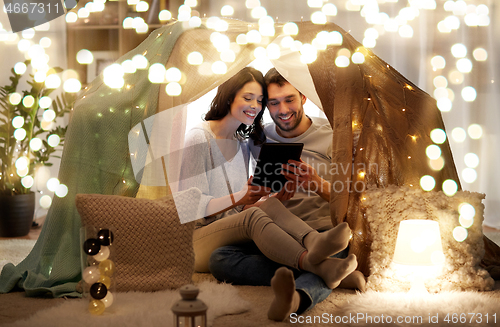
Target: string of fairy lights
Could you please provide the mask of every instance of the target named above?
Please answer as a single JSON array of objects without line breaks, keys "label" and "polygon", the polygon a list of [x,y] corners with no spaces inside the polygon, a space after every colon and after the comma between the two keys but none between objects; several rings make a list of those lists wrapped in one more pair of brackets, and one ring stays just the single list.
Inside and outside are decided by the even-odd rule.
[{"label": "string of fairy lights", "polygon": [[[357,12],[368,23],[362,42],[363,46],[352,53],[347,48],[339,49],[335,63],[339,67],[346,67],[351,64],[362,65],[369,50],[375,48],[380,38],[396,33],[402,38],[411,39],[414,35],[412,24],[424,11],[440,10],[446,13],[435,27],[436,32],[446,35],[467,27],[486,27],[490,25],[490,11],[488,6],[477,1],[473,5],[471,1],[401,0],[306,0],[311,12],[309,17],[299,17],[319,25],[325,24],[340,11]],[[293,38],[300,31],[296,23],[288,22],[278,29],[275,20],[259,0],[245,0],[245,6],[255,22],[249,25],[248,32],[239,35],[232,42],[224,33],[228,28],[228,23],[222,18],[235,16],[235,8],[226,4],[221,7],[220,16],[206,17],[205,27],[213,30],[210,39],[214,47],[220,54],[220,60],[208,63],[200,52],[195,51],[188,54],[186,61],[191,65],[198,66],[199,73],[205,75],[224,75],[227,71],[227,64],[234,61],[241,45],[253,43],[257,46],[253,54],[256,59],[278,59],[284,49],[300,52],[301,61],[306,64],[314,62],[319,52],[331,45],[342,45],[341,33],[321,31],[311,43],[303,43]],[[488,58],[488,52],[483,46],[471,50],[463,43],[455,43],[447,53],[437,54],[431,58],[428,64],[433,73],[434,96],[438,107],[443,113],[450,112],[459,100],[453,89],[460,89],[459,93],[464,102],[471,103],[477,99],[477,90],[471,85],[465,85],[466,76],[472,72],[476,62],[485,62]],[[72,70],[65,70],[60,78],[57,74],[49,74],[49,57],[43,50],[51,46],[52,40],[47,37],[41,37],[38,43],[34,43],[35,33],[50,30],[50,22],[16,34],[7,32],[0,25],[0,41],[17,45],[19,50],[27,59],[31,59],[36,80],[51,88],[63,87],[66,92],[79,92],[82,86],[77,73]],[[103,82],[111,88],[119,89],[126,87],[124,75],[147,69],[150,83],[165,84],[165,92],[170,96],[179,96],[182,92],[182,84],[186,82],[184,74],[176,67],[167,68],[161,63],[150,64],[145,56],[139,54],[128,60],[112,64],[103,70]],[[426,149],[430,167],[437,172],[445,166],[440,147],[448,138],[456,143],[463,143],[467,138],[478,140],[484,135],[480,124],[472,124],[466,127],[454,127],[449,135],[442,129],[433,129],[430,135],[432,142]],[[173,11],[163,10],[158,13],[160,23],[166,23],[175,19],[181,22],[186,29],[200,27],[203,21],[197,9],[198,0],[186,0],[178,9],[176,18]],[[68,25],[84,20],[94,13],[104,11],[107,0],[95,0],[86,3],[84,7],[73,9],[66,14],[65,19]],[[463,157],[466,167],[459,173],[464,183],[475,183],[480,159],[476,153],[470,152]],[[466,238],[466,228],[470,227],[475,213],[470,208],[475,209],[469,204],[464,204],[459,210],[463,223],[457,233],[457,240]],[[132,15],[120,22],[123,29],[134,29],[138,33],[148,33],[149,27],[143,18]],[[140,0],[126,0],[130,12],[146,12],[150,9],[148,2]],[[94,59],[91,51],[82,48],[76,55],[77,62],[83,65],[91,64]],[[431,175],[421,177],[420,185],[423,190],[430,191],[436,189],[436,182]],[[446,195],[453,196],[459,187],[454,180],[446,180],[441,188]],[[382,10],[386,4],[399,5],[401,9],[393,17]],[[270,38],[278,34],[284,35],[280,44],[269,42]],[[20,98],[19,94],[12,94],[11,103],[30,100]],[[43,117],[44,121],[50,122],[50,108],[46,107]],[[24,74],[22,62],[15,65],[16,74]],[[58,190],[55,184],[62,185],[51,178],[52,184],[50,189]],[[32,150],[37,152],[37,142],[33,141]],[[43,206],[50,205],[46,198]]]}]

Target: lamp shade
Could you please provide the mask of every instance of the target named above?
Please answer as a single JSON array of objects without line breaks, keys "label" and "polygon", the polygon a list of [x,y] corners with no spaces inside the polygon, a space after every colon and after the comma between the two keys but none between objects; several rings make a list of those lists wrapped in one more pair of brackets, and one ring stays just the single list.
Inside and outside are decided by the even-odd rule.
[{"label": "lamp shade", "polygon": [[432,266],[439,265],[444,263],[444,257],[441,240],[439,225],[436,221],[418,219],[420,220],[405,220],[400,222],[393,261],[394,263],[402,265],[419,266]]}]

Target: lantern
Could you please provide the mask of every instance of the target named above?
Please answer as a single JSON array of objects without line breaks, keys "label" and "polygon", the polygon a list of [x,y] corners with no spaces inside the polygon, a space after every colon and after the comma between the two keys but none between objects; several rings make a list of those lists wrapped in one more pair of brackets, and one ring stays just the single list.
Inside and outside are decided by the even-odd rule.
[{"label": "lantern", "polygon": [[206,327],[207,325],[206,312],[208,308],[203,301],[196,298],[199,292],[198,288],[193,285],[185,285],[180,288],[180,292],[182,299],[178,301],[173,305],[172,310],[174,314],[174,327]]}]

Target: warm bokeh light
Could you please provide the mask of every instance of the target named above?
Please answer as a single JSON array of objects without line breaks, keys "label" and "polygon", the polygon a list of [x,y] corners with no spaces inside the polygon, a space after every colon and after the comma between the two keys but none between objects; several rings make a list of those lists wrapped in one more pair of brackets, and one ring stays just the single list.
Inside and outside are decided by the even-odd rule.
[{"label": "warm bokeh light", "polygon": [[431,139],[434,143],[439,144],[443,144],[446,140],[446,134],[444,130],[440,129],[433,129],[430,134]]},{"label": "warm bokeh light", "polygon": [[436,182],[435,184],[435,180],[432,176],[428,175],[423,175],[420,180],[420,184],[421,188],[425,191],[430,191],[434,189]]},{"label": "warm bokeh light", "polygon": [[448,179],[443,182],[442,187],[443,192],[448,196],[452,196],[455,195],[458,189],[458,185],[457,184],[454,180]]},{"label": "warm bokeh light", "polygon": [[453,232],[453,236],[456,241],[461,242],[462,242],[467,238],[468,234],[467,229],[461,226],[458,226],[454,228]]},{"label": "warm bokeh light", "polygon": [[479,164],[479,158],[477,154],[473,153],[467,153],[464,157],[464,161],[467,167],[472,168],[476,168]]},{"label": "warm bokeh light", "polygon": [[481,138],[483,134],[483,130],[481,126],[478,124],[472,124],[468,127],[467,131],[471,139],[479,139]]},{"label": "warm bokeh light", "polygon": [[472,168],[466,168],[462,170],[462,179],[467,183],[472,183],[476,181],[477,177],[477,172]]},{"label": "warm bokeh light", "polygon": [[467,135],[466,131],[463,128],[457,127],[452,130],[452,138],[455,142],[460,143],[464,142],[467,136]]}]

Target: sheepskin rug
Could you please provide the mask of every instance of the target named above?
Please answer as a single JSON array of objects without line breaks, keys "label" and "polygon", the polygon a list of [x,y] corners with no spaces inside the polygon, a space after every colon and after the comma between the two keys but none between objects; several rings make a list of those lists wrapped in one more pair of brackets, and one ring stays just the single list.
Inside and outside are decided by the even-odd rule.
[{"label": "sheepskin rug", "polygon": [[[173,326],[173,314],[170,307],[181,298],[178,290],[168,290],[148,293],[144,292],[136,292],[116,293],[114,302],[101,316],[93,316],[88,311],[89,299],[69,299],[61,305],[38,312],[26,320],[18,321],[2,327],[64,327],[68,326],[77,327],[91,326],[122,327],[130,327]],[[208,325],[212,326],[214,319],[222,315],[242,313],[250,309],[250,304],[238,295],[238,291],[234,286],[227,284],[220,284],[209,281],[205,281],[197,285],[200,290],[198,298],[205,302],[208,307],[207,315]]]},{"label": "sheepskin rug", "polygon": [[337,310],[343,314],[334,317],[338,320],[344,319],[345,326],[354,326],[358,327],[369,326],[478,326],[500,326],[500,313],[498,309],[498,298],[489,292],[443,292],[436,294],[411,295],[406,293],[391,293],[368,291],[355,297]]},{"label": "sheepskin rug", "polygon": [[[440,276],[427,280],[426,285],[429,292],[454,291],[485,291],[493,289],[494,281],[486,271],[479,266],[481,259],[484,255],[484,248],[482,228],[484,205],[482,201],[485,195],[480,193],[464,191],[459,191],[453,196],[447,196],[442,191],[436,192],[425,192],[419,188],[401,187],[391,185],[385,188],[369,188],[362,202],[373,239],[370,260],[370,276],[367,283],[367,288],[374,291],[395,292],[406,292],[411,287],[409,279],[400,276],[392,263],[400,221],[408,219],[430,219],[438,222],[440,230],[445,262]],[[455,240],[453,233],[455,228],[461,226],[459,208],[462,203],[470,203],[475,209],[475,214],[472,225],[467,228],[467,237],[461,242]]]}]

